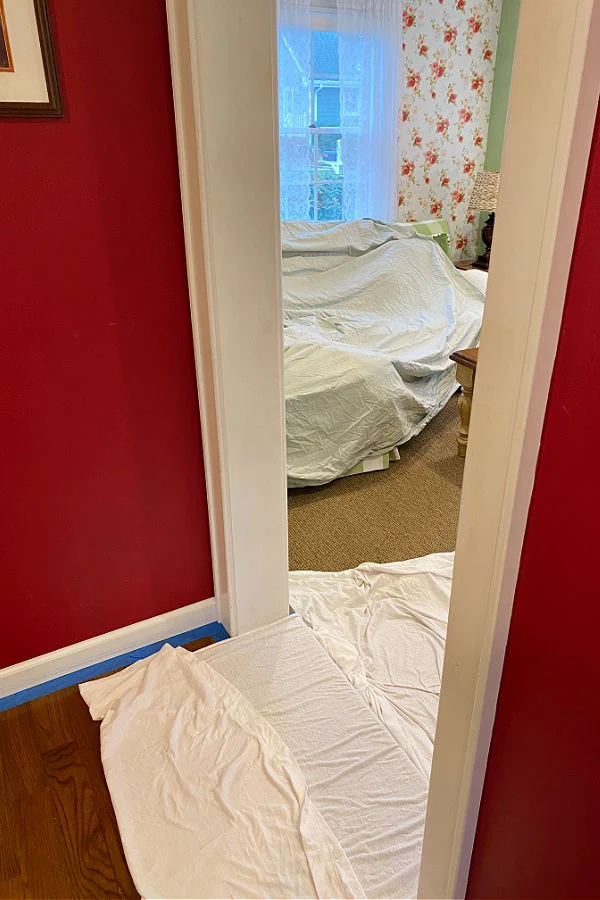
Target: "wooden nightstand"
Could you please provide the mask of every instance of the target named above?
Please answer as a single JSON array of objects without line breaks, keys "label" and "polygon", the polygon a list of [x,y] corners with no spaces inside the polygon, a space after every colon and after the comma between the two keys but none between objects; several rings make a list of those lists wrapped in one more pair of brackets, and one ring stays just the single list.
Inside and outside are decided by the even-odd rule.
[{"label": "wooden nightstand", "polygon": [[458,403],[460,418],[459,432],[457,440],[459,457],[465,457],[466,453],[470,420],[472,400],[478,356],[478,348],[469,348],[454,352],[449,358],[457,363],[456,379],[463,388]]}]

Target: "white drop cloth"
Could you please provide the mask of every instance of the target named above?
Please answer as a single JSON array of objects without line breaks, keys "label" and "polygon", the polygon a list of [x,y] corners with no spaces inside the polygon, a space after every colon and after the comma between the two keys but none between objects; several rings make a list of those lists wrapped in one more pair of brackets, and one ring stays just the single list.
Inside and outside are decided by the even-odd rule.
[{"label": "white drop cloth", "polygon": [[[239,637],[203,649],[192,655],[237,688],[284,741],[303,772],[312,802],[338,840],[367,897],[416,898],[428,784],[421,768],[380,723],[298,614]],[[146,660],[116,675],[81,686],[94,717],[105,714],[101,732],[103,760],[128,862],[136,884],[144,896],[208,896],[212,891],[211,865],[224,864],[223,878],[230,878],[229,859],[215,848],[208,867],[198,872],[197,857],[203,853],[201,837],[212,802],[206,794],[220,756],[199,765],[197,742],[184,727],[173,727],[167,742],[156,724],[173,715],[183,726],[191,715],[191,735],[206,734],[193,669],[183,668],[183,705],[171,702],[171,677],[149,677]],[[210,728],[219,729],[220,754],[229,753],[230,729],[222,726],[209,696]],[[160,789],[162,781],[181,759],[183,778],[175,778],[173,791]],[[265,882],[263,895],[282,896],[281,888]],[[136,728],[138,704],[145,728],[141,736]],[[154,890],[148,879],[168,885],[164,891]],[[121,692],[132,701],[120,708],[118,696]],[[122,773],[121,753],[131,762]],[[179,880],[178,869],[186,874],[185,890]],[[115,690],[115,699],[110,702],[104,694]],[[251,896],[246,885],[237,895]],[[223,890],[213,890],[213,896],[224,896]],[[331,888],[330,896],[340,895]]]},{"label": "white drop cloth", "polygon": [[454,265],[434,240],[417,234],[411,226],[388,225],[370,220],[340,223],[282,223],[284,344],[288,486],[319,485],[343,475],[366,457],[382,454],[412,438],[440,410],[457,388],[451,352],[478,344],[485,297]]},{"label": "white drop cloth", "polygon": [[427,778],[430,771],[441,681],[454,557],[454,553],[442,553],[398,563],[382,564],[367,563],[345,572],[290,572],[290,603],[311,629],[341,670]]},{"label": "white drop cloth", "polygon": [[410,748],[400,747],[355,690],[298,614],[266,627],[198,651],[209,664],[237,687],[264,717],[287,744],[304,773],[311,798],[341,844],[368,898],[416,898],[429,781]]},{"label": "white drop cloth", "polygon": [[79,686],[94,719],[102,719],[101,742],[103,764],[131,874],[140,893],[146,898],[250,897],[364,897],[364,892],[341,846],[308,795],[305,777],[285,743],[236,688],[195,654],[166,645],[158,654],[136,663],[115,675]]},{"label": "white drop cloth", "polygon": [[469,270],[459,270],[461,275],[465,278],[475,287],[485,295],[487,290],[488,275],[487,271],[474,268]]}]

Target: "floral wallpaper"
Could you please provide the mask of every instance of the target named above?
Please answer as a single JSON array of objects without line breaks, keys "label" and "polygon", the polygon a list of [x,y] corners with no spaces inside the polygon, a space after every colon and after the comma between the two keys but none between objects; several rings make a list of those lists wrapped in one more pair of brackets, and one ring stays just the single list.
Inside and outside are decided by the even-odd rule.
[{"label": "floral wallpaper", "polygon": [[455,258],[476,257],[477,225],[480,216],[467,210],[476,172],[484,168],[485,149],[502,0],[403,0],[403,56],[404,74],[401,95],[398,154],[398,221],[411,221],[427,218],[443,218],[449,221],[451,232],[451,246]]}]

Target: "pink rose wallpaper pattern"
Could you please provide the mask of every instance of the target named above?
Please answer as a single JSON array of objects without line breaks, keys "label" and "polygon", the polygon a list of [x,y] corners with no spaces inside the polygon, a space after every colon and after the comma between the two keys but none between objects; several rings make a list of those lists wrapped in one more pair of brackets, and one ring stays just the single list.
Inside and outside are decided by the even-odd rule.
[{"label": "pink rose wallpaper pattern", "polygon": [[399,119],[398,158],[398,221],[410,221],[431,218],[447,218],[451,232],[451,247],[455,258],[471,258],[476,256],[478,214],[469,213],[468,205],[476,172],[484,168],[485,152],[501,6],[501,0],[403,0],[403,78]]}]

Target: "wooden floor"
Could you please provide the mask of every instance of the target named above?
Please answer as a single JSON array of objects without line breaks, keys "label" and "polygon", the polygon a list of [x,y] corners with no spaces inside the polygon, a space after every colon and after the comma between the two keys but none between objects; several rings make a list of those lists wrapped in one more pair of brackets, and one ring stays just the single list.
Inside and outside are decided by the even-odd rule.
[{"label": "wooden floor", "polygon": [[[139,898],[126,864],[117,826],[100,759],[100,723],[93,722],[77,688],[73,686],[0,713],[0,898]],[[214,642],[208,636],[185,646],[191,651]]]}]

